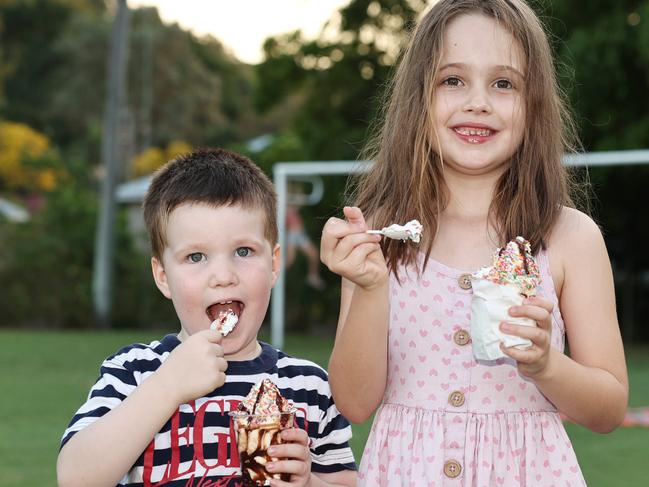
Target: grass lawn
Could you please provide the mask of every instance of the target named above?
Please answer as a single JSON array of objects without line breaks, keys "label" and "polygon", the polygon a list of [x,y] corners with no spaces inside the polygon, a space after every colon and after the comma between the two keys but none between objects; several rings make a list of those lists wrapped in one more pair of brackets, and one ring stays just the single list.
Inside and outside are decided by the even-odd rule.
[{"label": "grass lawn", "polygon": [[[165,333],[152,331],[97,333],[0,331],[0,398],[0,487],[21,487],[30,485],[55,486],[55,465],[59,441],[63,431],[72,415],[84,400],[88,390],[96,378],[100,361],[123,345],[136,341],[148,341],[159,338]],[[620,429],[609,435],[594,434],[578,426],[569,424],[567,428],[574,445],[589,486],[600,487],[636,486],[647,485],[649,477],[649,428]],[[649,406],[649,347],[627,349],[631,388],[631,406]],[[310,358],[324,366],[327,361],[333,340],[326,338],[295,335],[287,337],[285,349],[288,353]],[[353,447],[358,461],[370,427],[369,423],[354,426]]]}]

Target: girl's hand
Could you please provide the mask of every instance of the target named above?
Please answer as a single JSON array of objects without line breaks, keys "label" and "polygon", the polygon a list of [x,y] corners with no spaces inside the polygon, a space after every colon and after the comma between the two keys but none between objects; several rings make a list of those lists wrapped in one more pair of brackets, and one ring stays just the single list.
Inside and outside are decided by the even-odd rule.
[{"label": "girl's hand", "polygon": [[504,347],[501,342],[501,350],[507,355],[517,361],[518,370],[523,375],[535,380],[542,376],[548,369],[550,354],[551,332],[552,327],[551,323],[553,306],[551,302],[539,297],[530,297],[525,300],[521,306],[514,306],[509,309],[509,315],[516,317],[526,317],[538,323],[536,327],[517,325],[504,322],[499,326],[502,332],[531,340],[533,345],[527,350],[521,350],[514,347]]},{"label": "girl's hand", "polygon": [[328,220],[323,229],[321,243],[321,260],[331,271],[368,290],[375,288],[386,280],[388,275],[387,268],[379,243],[382,235],[366,234],[368,228],[360,209],[355,207],[345,207],[343,211],[347,221],[333,217]]},{"label": "girl's hand", "polygon": [[309,446],[309,437],[305,430],[298,428],[291,428],[283,430],[280,434],[282,439],[285,443],[274,445],[268,448],[268,453],[271,457],[284,459],[271,462],[266,464],[266,469],[273,474],[278,473],[286,473],[290,474],[290,481],[287,482],[276,479],[271,479],[271,486],[276,487],[286,487],[290,486],[295,487],[305,487],[311,485],[311,456]]},{"label": "girl's hand", "polygon": [[179,405],[205,395],[224,384],[227,362],[223,357],[223,351],[220,345],[223,336],[215,330],[208,329],[193,334],[173,350],[154,375],[160,381],[169,393],[173,394]]}]

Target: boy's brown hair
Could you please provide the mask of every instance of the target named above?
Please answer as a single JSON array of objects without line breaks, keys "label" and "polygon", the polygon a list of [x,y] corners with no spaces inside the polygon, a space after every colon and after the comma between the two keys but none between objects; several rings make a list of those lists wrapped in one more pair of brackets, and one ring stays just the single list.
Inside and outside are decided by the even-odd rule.
[{"label": "boy's brown hair", "polygon": [[273,248],[278,241],[276,194],[272,183],[260,168],[245,156],[220,148],[203,149],[175,158],[160,168],[154,175],[143,202],[144,218],[151,245],[152,256],[160,260],[166,245],[166,227],[169,216],[174,209],[185,203],[201,203],[216,207],[234,205],[238,205],[247,209],[261,209],[265,216],[265,236]]},{"label": "boy's brown hair", "polygon": [[[574,206],[570,195],[576,188],[562,163],[563,152],[574,152],[579,146],[574,124],[556,78],[551,49],[544,28],[534,11],[522,0],[440,0],[434,4],[415,29],[392,81],[383,111],[383,116],[362,157],[376,161],[373,168],[362,177],[354,195],[355,202],[369,218],[376,229],[396,221],[420,220],[427,232],[425,264],[430,254],[440,215],[447,205],[448,189],[445,184],[437,137],[433,125],[434,89],[443,47],[443,37],[446,26],[460,15],[478,13],[494,19],[517,40],[525,56],[525,84],[524,93],[526,120],[523,140],[496,186],[490,212],[501,246],[518,235],[523,235],[531,242],[534,253],[545,246],[549,235],[560,214],[562,206]],[[389,267],[395,274],[399,264],[416,264],[418,249],[414,246],[405,246],[396,240],[384,239],[382,245]]]}]

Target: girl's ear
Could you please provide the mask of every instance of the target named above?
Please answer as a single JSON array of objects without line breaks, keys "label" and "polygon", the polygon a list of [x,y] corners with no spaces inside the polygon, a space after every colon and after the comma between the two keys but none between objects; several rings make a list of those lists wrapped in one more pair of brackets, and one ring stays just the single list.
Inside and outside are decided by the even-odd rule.
[{"label": "girl's ear", "polygon": [[166,298],[171,299],[171,293],[169,287],[165,270],[162,264],[156,257],[151,257],[151,264],[153,277],[157,287],[160,291]]},{"label": "girl's ear", "polygon": [[274,286],[279,276],[280,269],[281,255],[280,245],[276,244],[272,252],[272,274],[273,278],[272,281],[272,285]]}]

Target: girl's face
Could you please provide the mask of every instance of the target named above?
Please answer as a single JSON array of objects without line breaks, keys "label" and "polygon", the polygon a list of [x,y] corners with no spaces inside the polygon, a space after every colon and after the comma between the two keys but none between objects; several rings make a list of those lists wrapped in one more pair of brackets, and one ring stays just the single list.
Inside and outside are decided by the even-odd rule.
[{"label": "girl's face", "polygon": [[520,46],[513,36],[492,18],[479,14],[466,14],[453,19],[445,30],[440,70],[435,81],[434,104],[435,129],[438,136],[445,169],[473,175],[501,173],[522,140],[525,120],[524,85],[525,60]]}]

